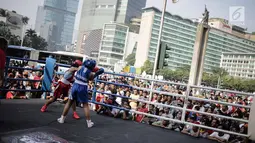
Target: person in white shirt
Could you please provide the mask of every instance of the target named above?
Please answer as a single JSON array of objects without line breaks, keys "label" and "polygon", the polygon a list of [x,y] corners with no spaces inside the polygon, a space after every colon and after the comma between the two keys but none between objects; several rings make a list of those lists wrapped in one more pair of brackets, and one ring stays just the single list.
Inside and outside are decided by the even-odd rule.
[{"label": "person in white shirt", "polygon": [[[215,132],[217,131],[213,132],[210,136],[209,134],[208,139],[214,140],[222,143],[228,142],[228,141],[230,137],[230,135],[225,133],[219,132]],[[221,125],[217,128],[222,129],[223,129],[222,125]]]},{"label": "person in white shirt", "polygon": [[[132,109],[136,110],[138,105],[138,101],[134,99],[139,99],[139,95],[136,89],[135,89],[133,94],[130,95],[130,98],[133,98],[129,100],[131,108]],[[133,99],[135,100],[132,100]]]}]

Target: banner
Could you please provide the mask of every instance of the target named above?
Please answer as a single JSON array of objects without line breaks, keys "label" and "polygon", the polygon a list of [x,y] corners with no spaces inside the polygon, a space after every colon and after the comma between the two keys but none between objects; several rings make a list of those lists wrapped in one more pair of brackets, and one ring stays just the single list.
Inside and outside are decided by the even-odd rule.
[{"label": "banner", "polygon": [[124,67],[123,71],[127,73],[129,73],[130,69],[130,66],[125,66],[127,67]]}]

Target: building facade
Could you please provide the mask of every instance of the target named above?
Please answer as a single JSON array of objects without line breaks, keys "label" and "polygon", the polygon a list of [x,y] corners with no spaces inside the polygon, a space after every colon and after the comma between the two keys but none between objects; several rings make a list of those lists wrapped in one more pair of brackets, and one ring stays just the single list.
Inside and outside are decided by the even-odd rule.
[{"label": "building facade", "polygon": [[129,27],[125,25],[114,23],[110,23],[104,25],[102,37],[101,44],[99,51],[98,60],[98,65],[103,67],[108,68],[113,70],[115,63],[120,62],[118,61],[124,60],[126,51],[127,40],[128,38]]},{"label": "building facade", "polygon": [[[166,11],[162,37],[162,41],[167,43],[171,49],[166,53],[171,57],[167,59],[168,64],[168,68],[173,69],[187,65],[191,65],[195,40],[196,38],[197,25],[198,23],[191,20],[183,18],[177,15],[174,15]],[[255,42],[253,41],[238,37],[230,33],[225,32],[214,28],[211,28],[208,41],[205,58],[204,69],[205,71],[209,72],[216,67],[220,67],[221,60],[221,56],[223,52],[238,52],[242,53],[255,52]],[[140,29],[136,54],[136,60],[135,67],[142,67],[144,63],[147,59],[154,63],[155,57],[156,55],[157,41],[159,34],[160,23],[161,15],[161,11],[155,7],[144,8],[141,20],[141,25]]]},{"label": "building facade", "polygon": [[105,23],[113,22],[129,24],[130,23],[130,19],[134,17],[140,17],[142,12],[142,8],[144,8],[146,4],[146,0],[95,0],[86,0],[82,2],[84,3],[83,4],[81,16],[79,27],[78,38],[77,48],[79,49],[80,47],[79,53],[81,51],[82,47],[82,42],[83,36],[86,31],[90,31],[96,29],[102,29]]},{"label": "building facade", "polygon": [[44,0],[44,3],[43,8],[41,7],[38,8],[36,24],[37,32],[44,37],[47,41],[49,45],[48,47],[53,48],[48,50],[65,50],[65,46],[68,45],[72,44],[72,40],[73,36],[74,26],[76,15],[78,8],[79,0]]},{"label": "building facade", "polygon": [[14,35],[21,37],[19,38],[23,37],[23,33],[24,33],[26,29],[25,28],[25,23],[24,25],[22,18],[23,20],[23,16],[15,12],[7,10],[5,10],[6,14],[8,14],[8,16],[4,16],[6,17],[0,15],[0,21],[5,23],[8,27],[10,30],[10,32]]},{"label": "building facade", "polygon": [[230,75],[236,77],[250,79],[255,79],[255,53],[223,53],[222,55],[220,67],[226,70],[229,74]]},{"label": "building facade", "polygon": [[84,54],[89,56],[93,58],[98,58],[98,54],[100,46],[102,35],[102,31],[104,30],[100,29],[96,29],[94,30],[86,31],[83,36],[82,41],[82,48],[80,52],[82,54]]}]

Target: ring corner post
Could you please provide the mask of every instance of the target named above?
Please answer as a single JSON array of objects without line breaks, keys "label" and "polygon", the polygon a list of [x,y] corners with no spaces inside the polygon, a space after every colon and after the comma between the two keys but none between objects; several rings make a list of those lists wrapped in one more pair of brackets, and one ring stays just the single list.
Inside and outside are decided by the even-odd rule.
[{"label": "ring corner post", "polygon": [[97,86],[96,88],[97,84],[98,77],[95,78],[95,79],[93,92],[92,95],[92,102],[94,103],[96,100],[96,94],[97,88],[96,90]]},{"label": "ring corner post", "polygon": [[[56,60],[50,57],[46,59],[46,62],[44,70],[44,76],[42,82],[42,88],[41,88],[43,92],[47,92],[46,93],[51,91],[52,78],[53,78],[54,73],[54,69],[56,62]],[[46,99],[46,94],[44,94],[44,99]]]},{"label": "ring corner post", "polygon": [[255,104],[254,102],[251,106],[250,111],[250,113],[248,125],[248,131],[249,139],[253,141],[255,141],[255,127],[254,129],[255,123]]}]

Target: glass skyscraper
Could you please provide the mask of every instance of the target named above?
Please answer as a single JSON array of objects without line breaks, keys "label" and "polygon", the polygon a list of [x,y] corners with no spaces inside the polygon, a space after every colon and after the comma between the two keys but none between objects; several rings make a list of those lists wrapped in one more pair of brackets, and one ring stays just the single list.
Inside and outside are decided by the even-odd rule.
[{"label": "glass skyscraper", "polygon": [[98,62],[99,60],[99,66],[102,66],[108,68],[113,69],[115,63],[120,62],[118,61],[124,60],[124,56],[126,51],[126,47],[129,29],[129,27],[121,24],[113,23],[108,23],[110,24],[105,24],[103,30],[101,44],[101,46],[99,50],[99,57]]},{"label": "glass skyscraper", "polygon": [[143,9],[146,5],[146,1],[148,0],[84,0],[81,15],[79,31],[77,45],[78,52],[83,51],[78,49],[80,49],[83,47],[82,44],[82,40],[84,36],[84,32],[97,29],[102,29],[105,23],[114,22],[118,23],[129,24],[132,17],[141,17],[142,11],[142,7]]},{"label": "glass skyscraper", "polygon": [[[168,64],[168,68],[172,69],[176,69],[177,67],[181,67],[185,65],[191,65],[195,40],[196,40],[197,23],[192,21],[188,19],[183,18],[177,15],[173,15],[170,13],[166,12],[162,36],[162,41],[167,43],[171,49],[166,52],[169,54],[170,58],[167,59]],[[211,28],[210,30],[207,48],[205,58],[205,63],[204,67],[205,71],[209,71],[213,68],[220,67],[221,58],[222,52],[240,52],[242,53],[255,52],[255,41],[248,40],[243,38],[240,38],[231,34],[221,31],[217,29]],[[153,7],[145,8],[142,16],[140,32],[140,38],[138,41],[137,53],[136,58],[136,67],[141,67],[147,59],[154,63],[155,57],[156,55],[157,41],[159,34],[160,23],[161,17],[161,11]]]},{"label": "glass skyscraper", "polygon": [[[73,33],[75,20],[79,2],[79,0],[44,0],[44,4],[43,9],[41,16],[43,16],[43,18],[36,18],[38,19],[42,19],[42,21],[38,23],[42,29],[39,31],[46,31],[47,35],[43,37],[46,37],[50,48],[54,47],[56,47],[52,49],[60,50],[64,50],[65,45],[68,45],[72,43]],[[47,25],[49,26],[44,26]]]}]

